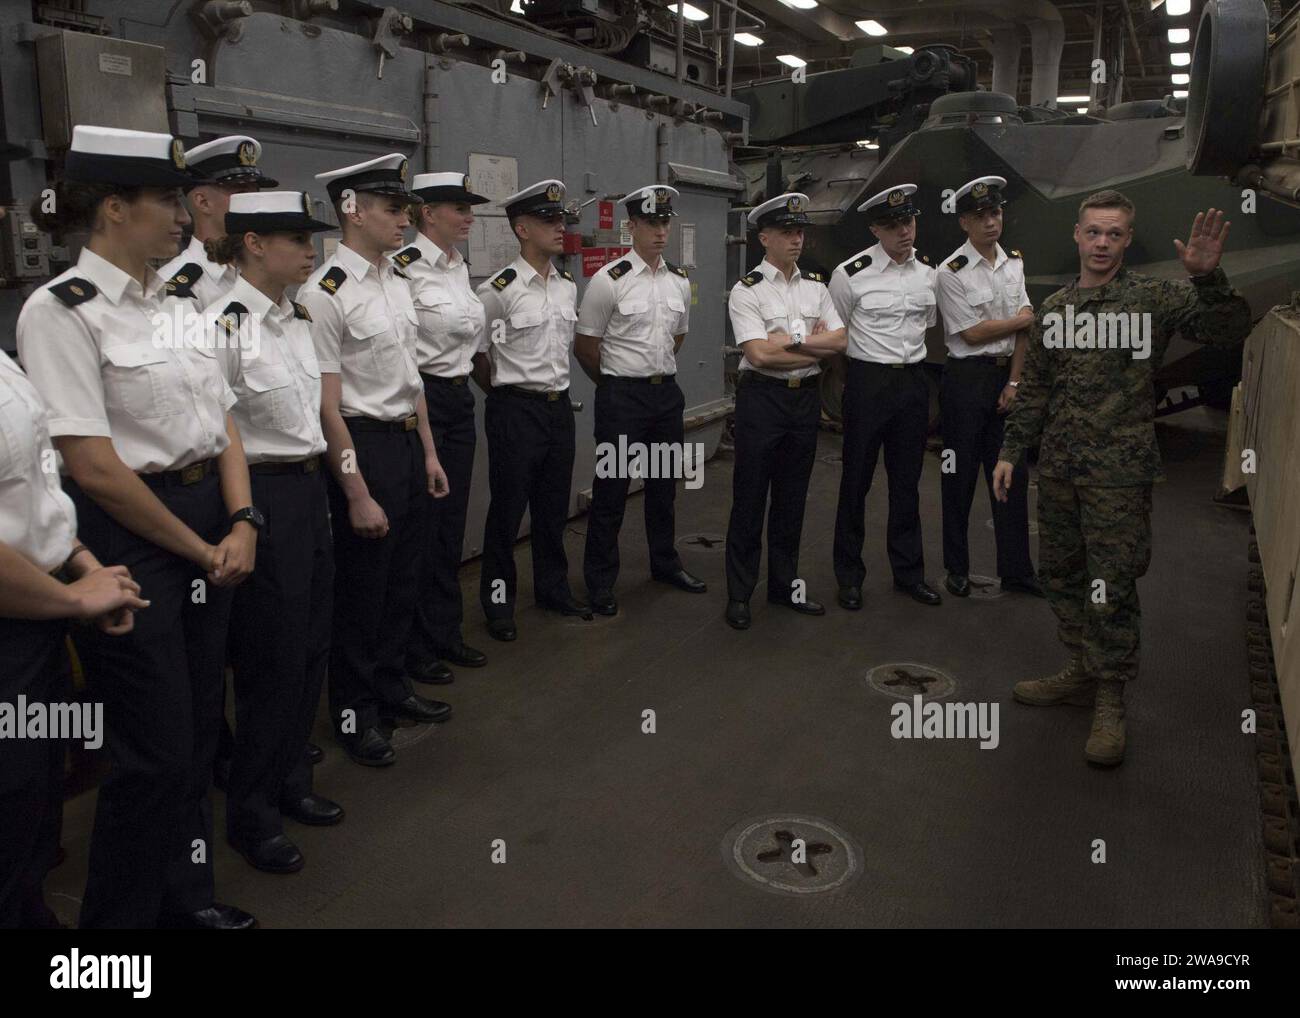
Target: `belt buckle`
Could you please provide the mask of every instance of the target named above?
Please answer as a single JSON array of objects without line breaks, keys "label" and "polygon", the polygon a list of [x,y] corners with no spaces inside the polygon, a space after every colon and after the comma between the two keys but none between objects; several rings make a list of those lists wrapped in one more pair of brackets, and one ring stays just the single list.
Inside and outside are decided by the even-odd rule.
[{"label": "belt buckle", "polygon": [[466,376],[460,376],[452,379],[452,385],[458,386],[466,384]]},{"label": "belt buckle", "polygon": [[658,375],[652,375],[649,380],[651,384],[655,385],[662,384],[663,380],[663,375],[656,374]]},{"label": "belt buckle", "polygon": [[303,466],[303,472],[308,473],[315,472],[319,467],[319,456],[313,456],[304,461]]},{"label": "belt buckle", "polygon": [[418,425],[418,419],[417,415],[409,415],[404,421],[404,431],[408,431],[415,430]]},{"label": "belt buckle", "polygon": [[996,366],[1003,367],[1007,366],[1009,362],[1009,357],[1005,356],[999,356],[995,358]]},{"label": "belt buckle", "polygon": [[181,469],[180,474],[180,480],[182,485],[191,485],[200,481],[206,476],[206,471],[205,462],[201,461]]},{"label": "belt buckle", "polygon": [[789,377],[786,381],[787,387],[792,388],[800,388],[802,381],[802,377]]},{"label": "belt buckle", "polygon": [[903,363],[890,363],[888,366],[893,369],[903,369],[906,365]]},{"label": "belt buckle", "polygon": [[559,391],[546,391],[546,398],[548,402],[557,401],[561,395]]}]

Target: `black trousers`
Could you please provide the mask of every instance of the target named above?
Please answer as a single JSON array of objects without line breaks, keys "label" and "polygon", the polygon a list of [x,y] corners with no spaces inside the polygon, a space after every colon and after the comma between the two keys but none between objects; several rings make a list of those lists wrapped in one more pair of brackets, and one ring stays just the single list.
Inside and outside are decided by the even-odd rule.
[{"label": "black trousers", "polygon": [[[138,536],[116,522],[72,482],[64,482],[77,508],[79,536],[102,562],[127,566],[151,606],[136,613],[132,633],[111,637],[92,627],[78,628],[73,637],[93,698],[102,701],[111,771],[99,790],[81,919],[82,928],[149,928],[163,915],[201,910],[213,904],[212,813],[208,795],[221,715],[227,630],[233,590],[212,585],[201,568]],[[203,539],[216,545],[228,534],[227,515],[216,472],[194,484],[154,488],[161,502]]]},{"label": "black trousers", "polygon": [[430,500],[421,559],[417,610],[409,648],[410,656],[416,661],[436,658],[462,643],[463,604],[458,574],[461,563],[476,444],[475,400],[467,379],[457,386],[446,379],[423,375],[429,423],[438,457],[448,477],[449,491],[443,498]]},{"label": "black trousers", "polygon": [[258,538],[256,569],[236,591],[232,610],[229,647],[234,679],[237,726],[226,801],[227,835],[234,844],[249,845],[284,833],[279,805],[298,800],[312,793],[312,767],[306,750],[329,660],[334,568],[323,461],[314,473],[251,474],[253,503],[267,518]]},{"label": "black trousers", "polygon": [[413,692],[405,669],[406,649],[412,625],[418,586],[418,565],[429,500],[423,448],[417,431],[364,431],[349,425],[356,455],[356,464],[371,495],[386,513],[390,531],[382,538],[361,538],[350,526],[346,495],[330,473],[327,482],[334,552],[333,629],[329,658],[329,696],[331,719],[337,731],[348,726],[343,711],[353,710],[356,734],[378,726],[380,707],[402,701]]},{"label": "black trousers", "polygon": [[488,619],[513,617],[516,598],[516,574],[513,549],[525,511],[529,511],[535,597],[539,602],[556,601],[571,597],[563,539],[571,486],[575,446],[573,411],[567,393],[556,400],[530,398],[506,388],[493,388],[485,400],[485,430],[488,442],[490,503],[485,526],[480,592],[480,602]]},{"label": "black trousers", "polygon": [[[42,885],[58,851],[62,809],[62,776],[66,741],[48,738],[0,738],[0,930],[26,927],[44,911]],[[66,703],[70,688],[65,642],[66,620],[37,621],[0,618],[0,702],[17,709],[20,694],[30,703]]]},{"label": "black trousers", "polygon": [[756,585],[761,557],[764,519],[767,514],[768,562],[767,590],[770,597],[789,600],[798,574],[799,549],[808,485],[815,458],[821,401],[816,377],[803,379],[798,389],[742,375],[736,396],[733,498],[726,543],[726,568],[729,599],[748,601]]},{"label": "black trousers", "polygon": [[1002,443],[1005,417],[996,411],[997,401],[1009,377],[1009,369],[985,358],[947,358],[939,393],[944,445],[955,454],[954,471],[941,473],[944,566],[949,574],[969,575],[969,519],[976,486],[982,468],[989,496],[996,540],[998,576],[1012,578],[1033,577],[1034,571],[1030,556],[1028,533],[1028,468],[1023,459],[1017,464],[1007,503],[999,502],[993,494],[992,475]]},{"label": "black trousers", "polygon": [[865,503],[882,446],[888,481],[887,549],[895,583],[913,584],[924,580],[921,522],[919,512],[919,488],[928,426],[929,392],[921,363],[898,367],[849,358],[843,405],[843,460],[834,538],[834,570],[840,586],[861,586],[866,574],[862,551],[865,535]]},{"label": "black trousers", "polygon": [[[606,377],[596,389],[594,435],[597,445],[608,443],[617,448],[621,435],[628,446],[634,443],[670,443],[683,450],[685,397],[674,379],[657,383]],[[629,485],[629,477],[594,477],[584,553],[584,572],[587,589],[593,593],[613,590],[620,566],[618,539],[624,516]],[[645,478],[644,483],[644,518],[652,575],[658,577],[674,573],[682,567],[674,545],[676,478]]]}]

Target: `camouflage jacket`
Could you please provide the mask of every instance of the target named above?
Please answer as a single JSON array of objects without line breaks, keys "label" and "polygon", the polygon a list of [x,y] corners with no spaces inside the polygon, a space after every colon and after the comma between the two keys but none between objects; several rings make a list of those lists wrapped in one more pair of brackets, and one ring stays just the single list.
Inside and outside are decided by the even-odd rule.
[{"label": "camouflage jacket", "polygon": [[[1154,426],[1154,379],[1174,333],[1197,342],[1227,347],[1243,341],[1252,327],[1248,303],[1231,287],[1221,268],[1192,282],[1159,279],[1121,270],[1104,287],[1080,289],[1077,280],[1046,298],[1031,329],[1021,385],[1007,423],[1000,459],[1015,462],[1040,440],[1039,473],[1085,485],[1114,486],[1149,484],[1163,475]],[[1147,357],[1135,356],[1145,336]],[[1111,337],[1108,345],[1097,344],[1097,335]]]}]

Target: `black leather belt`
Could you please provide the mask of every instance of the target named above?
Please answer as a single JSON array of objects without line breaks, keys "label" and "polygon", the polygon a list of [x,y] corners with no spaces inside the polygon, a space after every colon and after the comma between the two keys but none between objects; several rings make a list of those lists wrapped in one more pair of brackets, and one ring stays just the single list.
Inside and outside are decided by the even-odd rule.
[{"label": "black leather belt", "polygon": [[453,377],[436,375],[421,372],[422,377],[426,380],[441,384],[453,386],[462,386],[466,385],[469,379],[470,375],[457,376]]},{"label": "black leather belt", "polygon": [[531,399],[550,402],[554,402],[567,397],[569,389],[546,391],[536,391],[513,385],[494,386],[494,390]]},{"label": "black leather belt", "polygon": [[923,367],[925,361],[919,361],[907,363],[890,362],[890,363],[870,361],[854,358],[850,358],[850,365],[857,364],[875,368],[896,369],[913,369]]},{"label": "black leather belt", "polygon": [[987,366],[1005,367],[1010,365],[1011,359],[1011,355],[973,355],[962,357],[950,357],[949,360],[960,363],[965,363],[972,362]]},{"label": "black leather belt", "polygon": [[311,474],[319,470],[321,457],[317,455],[302,460],[258,463],[249,465],[249,472],[264,475]]},{"label": "black leather belt", "polygon": [[756,371],[746,371],[741,373],[739,384],[749,384],[760,383],[779,386],[785,388],[799,388],[818,384],[821,374],[820,372],[806,376],[782,378],[769,376]]},{"label": "black leather belt", "polygon": [[415,430],[418,425],[418,418],[414,413],[401,420],[395,421],[384,421],[362,416],[343,418],[350,431],[377,432],[405,432]]},{"label": "black leather belt", "polygon": [[601,382],[638,383],[656,385],[675,381],[675,374],[659,374],[641,377],[633,376],[621,376],[606,374],[600,374]]},{"label": "black leather belt", "polygon": [[206,459],[179,469],[154,473],[141,473],[137,475],[152,488],[158,488],[176,486],[188,486],[198,483],[214,471],[216,460]]}]

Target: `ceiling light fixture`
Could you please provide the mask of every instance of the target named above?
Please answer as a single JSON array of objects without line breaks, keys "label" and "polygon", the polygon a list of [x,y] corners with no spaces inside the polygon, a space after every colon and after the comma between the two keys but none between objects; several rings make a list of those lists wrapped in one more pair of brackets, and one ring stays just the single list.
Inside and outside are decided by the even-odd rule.
[{"label": "ceiling light fixture", "polygon": [[[688,3],[684,3],[683,8],[683,16],[686,21],[700,21],[708,19],[709,15],[705,12],[695,7]],[[678,8],[678,4],[668,4],[668,10],[676,15]]]},{"label": "ceiling light fixture", "polygon": [[1184,52],[1175,52],[1170,54],[1170,61],[1173,66],[1188,66],[1191,61],[1191,54]]},{"label": "ceiling light fixture", "polygon": [[1190,29],[1186,28],[1174,28],[1167,31],[1168,41],[1172,44],[1178,45],[1187,44],[1190,40]]},{"label": "ceiling light fixture", "polygon": [[888,34],[888,30],[876,20],[861,20],[854,22],[856,26],[867,35],[879,37]]},{"label": "ceiling light fixture", "polygon": [[782,54],[777,56],[777,60],[789,67],[801,67],[806,66],[807,61],[793,54]]},{"label": "ceiling light fixture", "polygon": [[764,40],[758,36],[745,32],[735,33],[734,39],[736,43],[747,46],[756,47],[762,44]]},{"label": "ceiling light fixture", "polygon": [[1190,0],[1166,0],[1165,5],[1166,14],[1172,17],[1176,17],[1186,15],[1190,12]]}]

